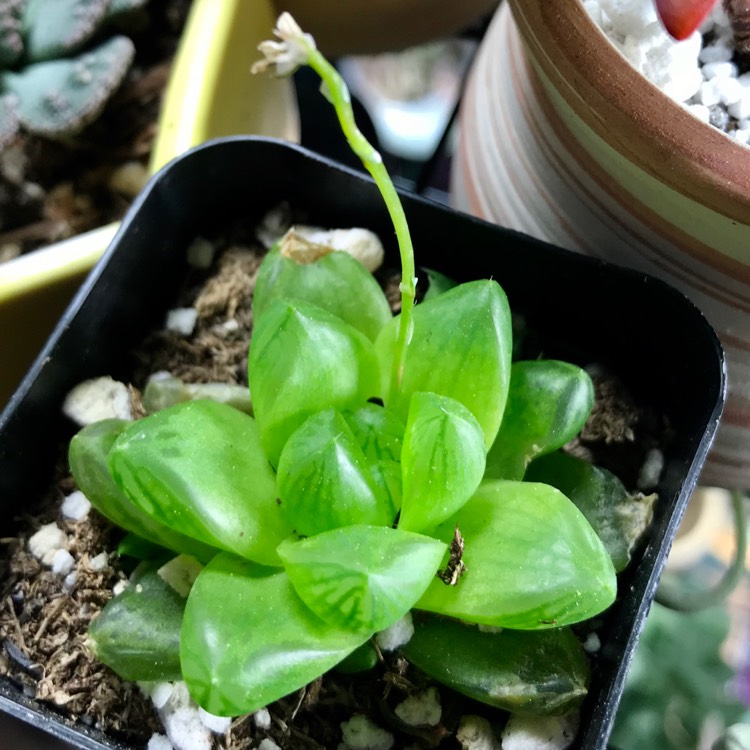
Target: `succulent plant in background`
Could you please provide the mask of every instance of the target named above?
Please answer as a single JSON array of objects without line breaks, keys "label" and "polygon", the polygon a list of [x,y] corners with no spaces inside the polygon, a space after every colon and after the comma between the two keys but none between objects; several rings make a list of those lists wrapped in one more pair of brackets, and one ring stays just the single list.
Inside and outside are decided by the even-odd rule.
[{"label": "succulent plant in background", "polygon": [[0,147],[6,144],[20,128],[45,137],[61,138],[75,134],[97,117],[126,74],[134,57],[134,44],[125,36],[117,34],[101,39],[101,31],[119,16],[145,5],[146,0],[4,0],[0,5]]}]

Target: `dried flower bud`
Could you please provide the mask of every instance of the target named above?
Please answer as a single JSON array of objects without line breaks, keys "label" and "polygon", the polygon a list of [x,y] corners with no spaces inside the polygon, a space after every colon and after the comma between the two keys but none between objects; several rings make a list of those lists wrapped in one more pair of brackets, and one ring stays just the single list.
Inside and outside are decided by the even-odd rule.
[{"label": "dried flower bud", "polygon": [[265,58],[253,64],[251,71],[255,74],[270,71],[274,74],[281,77],[291,75],[302,65],[307,63],[310,51],[317,49],[312,35],[303,32],[289,12],[283,12],[278,19],[273,33],[280,41],[267,40],[260,43],[258,49]]}]

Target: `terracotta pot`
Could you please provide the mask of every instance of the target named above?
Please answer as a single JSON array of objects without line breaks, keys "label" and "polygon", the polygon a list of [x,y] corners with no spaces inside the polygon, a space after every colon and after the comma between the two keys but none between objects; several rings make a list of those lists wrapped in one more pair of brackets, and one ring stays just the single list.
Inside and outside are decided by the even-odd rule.
[{"label": "terracotta pot", "polygon": [[579,0],[511,0],[501,7],[485,37],[464,99],[461,142],[453,178],[454,205],[481,217],[569,248],[657,275],[682,290],[704,311],[722,338],[729,364],[729,398],[719,435],[700,481],[726,487],[750,487],[750,149],[692,116],[633,69],[588,16]]}]

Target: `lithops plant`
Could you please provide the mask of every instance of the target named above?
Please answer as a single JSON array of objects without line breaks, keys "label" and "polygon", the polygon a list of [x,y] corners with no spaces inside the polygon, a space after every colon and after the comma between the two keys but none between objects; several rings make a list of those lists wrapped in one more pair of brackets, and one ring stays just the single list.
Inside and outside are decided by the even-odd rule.
[{"label": "lithops plant", "polygon": [[115,17],[143,6],[146,0],[0,0],[0,147],[6,144],[20,128],[49,138],[62,138],[76,134],[97,117],[128,71],[134,56],[134,44],[126,36],[114,34],[101,40],[100,36]]}]

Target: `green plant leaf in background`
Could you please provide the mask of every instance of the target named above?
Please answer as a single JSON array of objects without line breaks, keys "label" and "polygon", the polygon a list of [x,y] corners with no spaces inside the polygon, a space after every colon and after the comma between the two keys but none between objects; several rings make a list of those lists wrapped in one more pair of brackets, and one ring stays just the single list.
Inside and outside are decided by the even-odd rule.
[{"label": "green plant leaf in background", "polygon": [[274,300],[256,325],[251,341],[249,355],[249,381],[254,409],[269,460],[276,466],[283,447],[290,435],[312,414],[332,407],[340,410],[357,408],[381,391],[379,375],[372,343],[363,334],[330,313],[310,303]]},{"label": "green plant leaf in background", "polygon": [[[416,307],[414,311],[414,332],[405,357],[400,392],[386,394],[384,403],[405,421],[412,394],[419,391],[435,393],[453,398],[468,408],[483,428],[486,450],[491,446],[499,428],[505,406],[510,376],[512,339],[510,312],[505,294],[495,281],[481,280],[462,284]],[[390,379],[398,321],[396,317],[381,333],[376,343],[383,376]]]},{"label": "green plant leaf in background", "polygon": [[487,457],[486,477],[491,478],[521,480],[530,461],[537,456],[560,448],[579,433],[589,416],[594,402],[594,391],[592,381],[586,372],[575,365],[555,360],[516,361],[512,366],[507,404],[500,429]]},{"label": "green plant leaf in background", "polygon": [[205,563],[216,553],[214,548],[172,529],[149,515],[131,501],[116,483],[107,466],[107,456],[114,443],[122,433],[134,424],[130,421],[110,419],[97,422],[85,427],[74,436],[69,447],[69,466],[79,488],[98,511],[118,526],[162,547],[191,555]]},{"label": "green plant leaf in background", "polygon": [[470,410],[454,399],[432,393],[415,392],[411,398],[401,459],[402,477],[402,505],[398,528],[411,531],[419,531],[436,526],[457,512],[476,490],[484,473],[486,451],[482,429]]},{"label": "green plant leaf in background", "polygon": [[364,454],[343,416],[333,408],[310,416],[289,438],[280,457],[278,471],[278,488],[282,511],[294,532],[301,535],[313,535],[341,526],[357,524],[392,525],[396,512],[387,493],[374,479],[370,473]]},{"label": "green plant leaf in background", "polygon": [[368,403],[354,411],[348,411],[343,414],[356,440],[362,449],[370,472],[378,485],[385,490],[395,510],[401,507],[401,467],[400,463],[405,425],[392,412],[377,404]]},{"label": "green plant leaf in background", "polygon": [[180,648],[183,675],[192,695],[205,710],[220,716],[237,716],[252,712],[302,687],[334,666],[366,641],[369,636],[333,627],[319,618],[299,599],[284,570],[261,566],[227,553],[220,553],[201,573],[192,588],[185,611]]},{"label": "green plant leaf in background", "polygon": [[612,744],[620,750],[641,750],[645,748],[664,750],[697,750],[705,727],[717,734],[725,727],[739,721],[747,709],[733,696],[727,687],[734,673],[721,656],[722,645],[729,632],[729,616],[725,608],[715,607],[694,613],[675,612],[655,603],[652,607],[636,652],[617,715],[612,736]]},{"label": "green plant leaf in background", "polygon": [[210,401],[191,401],[174,406],[133,423],[116,440],[109,454],[109,467],[116,482],[132,502],[158,521],[188,536],[265,564],[280,564],[275,547],[292,532],[277,503],[276,479],[261,447],[259,431],[253,418],[229,406]]},{"label": "green plant leaf in background", "polygon": [[464,539],[463,561],[468,569],[454,587],[435,579],[416,607],[471,622],[530,630],[569,625],[591,617],[611,605],[616,595],[616,576],[610,557],[596,534],[579,510],[558,490],[543,484],[495,480],[483,483],[474,496],[455,516],[430,533],[449,544],[457,527]]},{"label": "green plant leaf in background", "polygon": [[560,714],[578,706],[586,695],[589,676],[589,663],[580,643],[570,630],[565,628],[534,632],[503,629],[496,633],[480,631],[477,627],[425,613],[419,613],[414,616],[415,631],[411,639],[400,650],[412,664],[431,677],[459,692],[481,702],[515,713],[534,714]]},{"label": "green plant leaf in background", "polygon": [[357,260],[347,253],[339,251],[330,252],[310,262],[302,262],[284,255],[276,246],[265,257],[260,267],[253,302],[253,314],[256,321],[261,317],[274,299],[300,300],[319,306],[351,325],[373,341],[393,316],[382,289],[373,275]]},{"label": "green plant leaf in background", "polygon": [[278,551],[295,590],[312,611],[331,625],[369,634],[385,629],[404,616],[424,592],[438,570],[447,545],[429,537],[383,526],[360,526],[343,527],[299,541],[284,541]]},{"label": "green plant leaf in background", "polygon": [[610,472],[575,457],[556,452],[536,459],[530,464],[525,477],[527,481],[548,483],[563,492],[581,511],[597,533],[611,557],[617,572],[623,571],[630,561],[633,548],[651,522],[656,495],[631,495],[617,477]]},{"label": "green plant leaf in background", "polygon": [[138,681],[178,680],[182,678],[179,657],[181,624],[186,601],[160,577],[156,571],[152,570],[137,577],[118,595],[113,598],[92,622],[89,629],[89,643],[98,659],[112,668],[124,679]]}]

